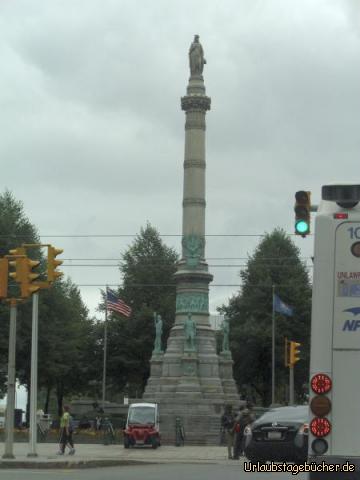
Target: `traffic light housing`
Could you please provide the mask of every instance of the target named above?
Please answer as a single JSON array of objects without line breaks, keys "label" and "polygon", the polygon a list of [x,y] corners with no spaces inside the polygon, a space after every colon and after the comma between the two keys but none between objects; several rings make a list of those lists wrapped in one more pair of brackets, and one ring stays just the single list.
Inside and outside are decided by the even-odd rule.
[{"label": "traffic light housing", "polygon": [[24,268],[25,264],[22,260],[25,258],[26,254],[25,248],[21,247],[17,247],[19,248],[9,250],[8,265],[10,267],[12,267],[16,270],[9,272],[8,276],[16,282],[21,284],[24,280],[24,275],[25,271]]},{"label": "traffic light housing", "polygon": [[300,352],[299,348],[301,345],[302,344],[294,341],[290,341],[289,362],[289,366],[292,366],[300,360]]},{"label": "traffic light housing", "polygon": [[47,281],[49,282],[53,282],[59,277],[63,275],[63,272],[57,271],[56,270],[57,267],[63,263],[63,261],[61,260],[56,260],[56,256],[62,253],[63,253],[63,249],[58,249],[52,246],[48,246],[47,272]]},{"label": "traffic light housing", "polygon": [[[10,278],[14,279],[18,283],[20,284],[21,294],[21,298],[27,298],[40,289],[38,285],[31,283],[39,277],[38,273],[31,271],[41,263],[38,261],[32,260],[25,256],[20,256],[12,260],[10,258],[9,265],[15,268],[15,271],[9,273]],[[14,250],[11,250],[9,254],[14,255]]]},{"label": "traffic light housing", "polygon": [[26,256],[24,261],[26,273],[24,276],[25,280],[21,287],[21,292],[22,290],[21,297],[27,297],[38,291],[40,288],[40,286],[31,283],[35,280],[40,276],[40,274],[32,271],[36,267],[41,263],[38,261],[32,260],[27,257]]},{"label": "traffic light housing", "polygon": [[12,256],[26,256],[26,251],[24,247],[18,247],[18,248],[10,250],[9,251],[9,255]]},{"label": "traffic light housing", "polygon": [[8,282],[8,267],[9,267],[7,258],[1,258],[0,261],[0,299],[7,298]]},{"label": "traffic light housing", "polygon": [[295,214],[295,234],[305,237],[310,233],[310,222],[311,218],[310,214],[311,210],[311,192],[307,191],[297,191],[295,194],[295,204],[294,208]]}]

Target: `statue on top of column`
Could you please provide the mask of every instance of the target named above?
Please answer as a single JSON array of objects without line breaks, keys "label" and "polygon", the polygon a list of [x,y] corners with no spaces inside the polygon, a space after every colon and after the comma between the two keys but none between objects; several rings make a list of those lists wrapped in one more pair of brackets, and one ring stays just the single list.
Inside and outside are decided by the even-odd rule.
[{"label": "statue on top of column", "polygon": [[189,57],[190,69],[191,75],[201,75],[203,71],[204,65],[206,63],[202,46],[199,41],[199,35],[195,35],[194,40],[191,45],[189,51]]}]

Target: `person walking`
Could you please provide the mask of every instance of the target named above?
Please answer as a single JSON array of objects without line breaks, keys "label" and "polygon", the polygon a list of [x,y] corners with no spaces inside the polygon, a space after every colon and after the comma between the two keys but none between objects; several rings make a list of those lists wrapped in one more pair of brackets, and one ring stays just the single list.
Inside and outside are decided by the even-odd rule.
[{"label": "person walking", "polygon": [[238,413],[235,418],[234,435],[234,459],[239,459],[239,458],[242,454],[242,452],[243,448],[242,448],[245,425],[244,424],[244,419],[243,421],[245,407],[244,405],[240,405]]},{"label": "person walking", "polygon": [[225,433],[226,440],[228,452],[228,458],[233,459],[234,432],[234,427],[235,421],[231,405],[225,405],[225,411],[221,418],[221,426]]},{"label": "person walking", "polygon": [[60,440],[59,451],[56,453],[59,455],[64,455],[66,446],[68,445],[70,450],[68,455],[73,455],[75,452],[74,444],[72,438],[72,429],[70,411],[70,407],[67,405],[63,405],[63,414],[60,420]]}]

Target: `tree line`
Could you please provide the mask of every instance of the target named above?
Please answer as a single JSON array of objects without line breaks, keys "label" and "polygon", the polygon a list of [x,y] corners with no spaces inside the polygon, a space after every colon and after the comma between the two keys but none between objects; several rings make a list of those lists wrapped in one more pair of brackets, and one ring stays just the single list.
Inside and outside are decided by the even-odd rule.
[{"label": "tree line", "polygon": [[[288,236],[281,230],[274,230],[261,241],[253,255],[248,258],[246,269],[240,272],[243,288],[218,310],[230,317],[231,335],[231,348],[234,359],[234,376],[241,392],[265,405],[269,404],[271,387],[271,319],[272,285],[276,285],[276,290],[281,299],[294,307],[295,316],[290,319],[277,315],[278,336],[276,345],[278,396],[279,400],[284,400],[287,371],[283,365],[283,335],[302,343],[302,361],[296,365],[296,388],[299,396],[307,379],[309,364],[309,338],[311,287],[306,265],[300,259],[299,251]],[[125,318],[115,312],[108,315],[108,344],[107,381],[110,395],[125,391],[132,397],[141,396],[150,373],[149,364],[154,340],[153,311],[159,312],[164,320],[163,347],[165,347],[170,330],[174,322],[176,293],[173,278],[179,258],[177,252],[164,244],[157,229],[148,223],[140,231],[126,251],[122,253],[119,268],[122,286],[116,292],[132,309],[131,318]],[[58,414],[65,399],[86,395],[100,398],[101,390],[104,332],[103,321],[91,316],[81,297],[79,288],[68,277],[58,279],[50,289],[41,291],[39,298],[39,366],[38,377],[39,387],[44,393],[43,409],[47,413],[51,395],[56,395]],[[8,190],[0,195],[0,257],[24,243],[40,243],[38,230],[26,215],[23,204]],[[16,371],[18,380],[29,392],[30,386],[31,322],[31,302],[23,302],[18,308]],[[9,308],[4,304],[0,304],[0,398],[6,394],[7,359],[9,326]],[[104,291],[103,298],[98,310],[104,309]],[[45,262],[40,254],[39,261]]]}]

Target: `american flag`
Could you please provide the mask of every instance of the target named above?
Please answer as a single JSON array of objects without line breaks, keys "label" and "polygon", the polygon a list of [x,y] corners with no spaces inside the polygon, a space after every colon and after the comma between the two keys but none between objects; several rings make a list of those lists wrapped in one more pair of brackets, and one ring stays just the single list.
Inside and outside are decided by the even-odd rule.
[{"label": "american flag", "polygon": [[115,294],[116,293],[109,289],[108,288],[106,292],[107,296],[107,309],[113,311],[120,313],[125,316],[128,317],[130,316],[132,311],[130,307]]}]

